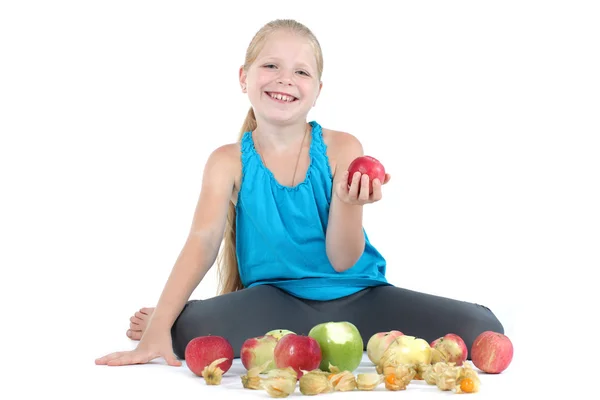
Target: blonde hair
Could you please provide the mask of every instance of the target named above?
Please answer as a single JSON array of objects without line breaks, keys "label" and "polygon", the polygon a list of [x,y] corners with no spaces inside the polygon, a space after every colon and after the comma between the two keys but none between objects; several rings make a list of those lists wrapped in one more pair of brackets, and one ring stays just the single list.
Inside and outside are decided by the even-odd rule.
[{"label": "blonde hair", "polygon": [[[236,251],[236,212],[234,204],[230,202],[228,211],[224,237],[224,243],[218,258],[218,278],[219,284],[218,295],[240,290],[244,288],[239,275]],[[243,66],[246,71],[256,59],[269,35],[280,30],[287,30],[293,33],[305,36],[313,47],[315,54],[319,81],[323,71],[323,59],[321,47],[317,39],[310,29],[304,25],[294,20],[288,19],[279,19],[270,22],[263,26],[255,35],[248,46],[245,57],[245,61]],[[252,131],[257,128],[257,123],[253,108],[250,107],[239,133],[238,142],[241,140],[245,132]]]}]

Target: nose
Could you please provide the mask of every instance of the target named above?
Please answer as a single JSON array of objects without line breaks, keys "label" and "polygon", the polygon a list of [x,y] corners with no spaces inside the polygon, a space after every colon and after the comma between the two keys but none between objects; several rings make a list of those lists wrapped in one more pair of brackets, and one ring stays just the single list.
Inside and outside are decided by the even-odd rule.
[{"label": "nose", "polygon": [[291,85],[293,84],[292,73],[286,70],[282,70],[280,74],[277,79],[277,83],[279,84],[286,85]]},{"label": "nose", "polygon": [[291,86],[292,84],[291,80],[286,78],[281,78],[277,80],[277,82],[278,84]]}]

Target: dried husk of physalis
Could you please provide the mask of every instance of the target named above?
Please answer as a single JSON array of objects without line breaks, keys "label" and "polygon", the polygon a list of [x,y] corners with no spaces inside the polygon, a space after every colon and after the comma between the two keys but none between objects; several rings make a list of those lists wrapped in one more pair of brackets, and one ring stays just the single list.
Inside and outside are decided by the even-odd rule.
[{"label": "dried husk of physalis", "polygon": [[269,360],[263,365],[252,368],[248,371],[246,375],[242,375],[241,378],[242,384],[244,388],[249,389],[255,390],[262,389],[262,379],[260,375],[269,365],[272,362]]},{"label": "dried husk of physalis", "polygon": [[323,375],[328,377],[331,373],[327,371],[324,371],[318,368],[316,368],[316,369],[308,371],[309,370],[302,370],[301,368],[301,372],[304,374],[310,373],[314,374],[318,374]]},{"label": "dried husk of physalis", "polygon": [[419,370],[417,365],[413,364],[397,364],[393,362],[389,362],[391,363],[387,363],[383,366],[382,373],[385,376],[396,373],[399,367],[400,367],[406,368],[411,370],[415,373],[412,376],[411,380],[413,379],[417,379],[417,375],[419,374]]},{"label": "dried husk of physalis", "polygon": [[425,372],[431,365],[431,364],[420,363],[412,366],[414,368],[416,372],[414,377],[412,378],[415,380],[424,380],[423,376]]},{"label": "dried husk of physalis", "polygon": [[307,395],[315,395],[325,393],[333,392],[334,390],[333,386],[329,379],[329,373],[320,373],[325,371],[318,371],[310,371],[303,374],[299,381],[299,389],[302,394]]},{"label": "dried husk of physalis", "polygon": [[376,373],[386,375],[386,368],[388,368],[388,372],[395,369],[399,364],[398,359],[397,361],[398,355],[398,348],[390,346],[383,354],[380,359],[376,366]]},{"label": "dried husk of physalis", "polygon": [[357,383],[356,378],[352,372],[346,370],[334,374],[330,374],[329,379],[333,386],[335,391],[339,391],[342,392],[355,390],[357,387]]},{"label": "dried husk of physalis", "polygon": [[295,391],[297,380],[297,373],[292,367],[287,367],[282,369],[272,369],[267,373],[267,377],[262,379],[262,386],[271,397],[280,398],[288,397],[292,393]]},{"label": "dried husk of physalis", "polygon": [[221,358],[216,360],[215,360],[210,364],[205,367],[201,373],[207,385],[219,385],[221,382],[223,373],[223,370],[217,366],[228,359],[226,358]]},{"label": "dried husk of physalis", "polygon": [[402,364],[397,367],[391,372],[388,370],[384,380],[385,388],[392,391],[405,390],[408,385],[416,374],[416,370],[413,366],[409,365]]},{"label": "dried husk of physalis", "polygon": [[[470,363],[464,362],[460,370],[459,375],[456,386],[456,393],[473,393],[478,392],[481,384],[479,377],[476,371],[472,367]],[[471,379],[472,384],[467,385],[463,385],[463,380],[467,379]],[[467,391],[463,391],[463,386],[468,387]]]},{"label": "dried husk of physalis", "polygon": [[356,378],[352,372],[346,370],[342,371],[337,367],[329,363],[329,370],[332,373],[328,373],[328,378],[332,385],[335,391],[340,391],[342,392],[355,390],[357,386],[356,382]]},{"label": "dried husk of physalis", "polygon": [[[439,389],[443,391],[446,391],[455,389],[461,372],[461,367],[455,366],[454,363],[443,363],[447,365],[441,372],[436,375],[436,384]],[[442,364],[442,362],[435,364]]]},{"label": "dried husk of physalis", "polygon": [[356,376],[356,382],[358,390],[366,391],[370,391],[375,389],[378,385],[382,383],[384,379],[384,375],[377,373],[361,373]]},{"label": "dried husk of physalis", "polygon": [[270,370],[267,373],[267,377],[264,379],[275,378],[279,378],[294,379],[298,380],[298,376],[297,372],[291,367],[289,366],[285,368],[277,368]]},{"label": "dried husk of physalis", "polygon": [[423,379],[427,384],[432,385],[436,385],[437,378],[448,366],[448,364],[444,362],[436,362],[438,363],[428,365],[425,369],[422,374]]}]

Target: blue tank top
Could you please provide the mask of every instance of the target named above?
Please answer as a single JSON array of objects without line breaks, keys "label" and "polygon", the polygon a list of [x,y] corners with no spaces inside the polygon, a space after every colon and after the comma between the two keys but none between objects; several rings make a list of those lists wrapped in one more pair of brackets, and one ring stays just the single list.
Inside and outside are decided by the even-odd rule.
[{"label": "blue tank top", "polygon": [[242,284],[247,288],[265,284],[273,285],[297,297],[315,300],[330,300],[350,295],[370,286],[389,285],[385,277],[386,261],[370,242],[364,229],[365,247],[363,254],[353,267],[341,273],[334,270],[326,253],[326,234],[329,208],[332,194],[332,174],[320,125],[312,120],[311,124],[310,163],[304,181],[293,187],[281,185],[263,163],[255,148],[250,131],[243,133],[241,141],[242,180],[236,208],[236,248],[239,272]]}]

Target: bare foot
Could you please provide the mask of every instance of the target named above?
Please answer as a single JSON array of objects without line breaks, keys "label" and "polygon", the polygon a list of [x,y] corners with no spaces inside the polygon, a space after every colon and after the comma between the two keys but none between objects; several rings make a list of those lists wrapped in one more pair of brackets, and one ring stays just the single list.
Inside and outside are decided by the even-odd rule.
[{"label": "bare foot", "polygon": [[135,340],[140,340],[146,328],[148,322],[151,315],[155,308],[142,308],[133,315],[130,319],[130,327],[127,331],[126,334],[130,339]]}]

